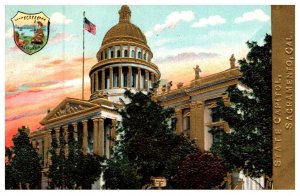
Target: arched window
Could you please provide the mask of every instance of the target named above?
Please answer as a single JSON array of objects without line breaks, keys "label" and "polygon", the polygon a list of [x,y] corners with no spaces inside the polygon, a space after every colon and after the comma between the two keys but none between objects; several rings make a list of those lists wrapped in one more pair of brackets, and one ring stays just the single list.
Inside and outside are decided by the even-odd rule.
[{"label": "arched window", "polygon": [[139,50],[138,54],[138,58],[141,58],[141,52]]},{"label": "arched window", "polygon": [[117,50],[117,57],[121,57],[121,55],[120,50]]},{"label": "arched window", "polygon": [[131,57],[134,58],[135,57],[135,53],[134,50],[131,50]]},{"label": "arched window", "polygon": [[146,52],[144,55],[144,60],[146,60]]},{"label": "arched window", "polygon": [[110,53],[110,58],[114,58],[114,52],[113,49]]},{"label": "arched window", "polygon": [[124,57],[128,57],[128,51],[126,50],[124,50]]}]

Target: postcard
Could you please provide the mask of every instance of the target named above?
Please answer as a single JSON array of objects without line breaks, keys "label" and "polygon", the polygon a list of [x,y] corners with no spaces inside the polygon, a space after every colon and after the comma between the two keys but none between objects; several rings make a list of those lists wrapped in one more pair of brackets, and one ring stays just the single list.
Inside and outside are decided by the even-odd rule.
[{"label": "postcard", "polygon": [[232,190],[295,189],[295,5],[5,5],[5,189],[157,189]]}]

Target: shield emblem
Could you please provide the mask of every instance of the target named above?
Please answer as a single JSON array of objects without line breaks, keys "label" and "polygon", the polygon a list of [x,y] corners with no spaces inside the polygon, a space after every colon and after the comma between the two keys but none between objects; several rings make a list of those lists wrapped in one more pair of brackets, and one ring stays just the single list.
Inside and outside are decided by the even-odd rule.
[{"label": "shield emblem", "polygon": [[43,12],[37,13],[31,14],[33,13],[27,13],[21,12],[19,11],[11,20],[13,24],[14,30],[14,40],[18,48],[27,54],[31,55],[39,51],[44,48],[44,47],[47,43],[49,37],[50,19],[50,18],[46,16]]}]

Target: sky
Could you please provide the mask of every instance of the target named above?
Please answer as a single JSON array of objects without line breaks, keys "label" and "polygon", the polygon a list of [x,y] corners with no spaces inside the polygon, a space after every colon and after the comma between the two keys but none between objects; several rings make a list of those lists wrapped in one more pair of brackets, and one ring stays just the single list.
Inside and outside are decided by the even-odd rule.
[{"label": "sky", "polygon": [[[5,5],[5,145],[10,147],[12,136],[17,133],[17,128],[23,126],[29,126],[32,131],[43,127],[39,123],[45,116],[48,109],[54,109],[65,97],[81,98],[82,62],[82,23],[83,11],[87,12],[86,17],[97,26],[96,36],[85,32],[85,99],[89,98],[90,81],[88,74],[91,67],[97,63],[96,54],[100,47],[105,33],[113,26],[118,23],[119,17],[118,12],[122,5],[73,6],[67,5],[51,6]],[[266,33],[271,34],[271,7],[261,5],[218,6],[214,5],[208,6],[201,5],[177,6],[173,5],[163,6],[130,5],[131,13],[131,22],[139,27],[146,36],[147,42],[153,53],[153,62],[160,68],[162,82],[173,81],[174,87],[179,82],[189,85],[190,81],[194,79],[193,67],[199,65],[202,70],[201,77],[225,70],[230,67],[229,60],[232,53],[237,60],[246,57],[248,50],[246,44],[247,40],[256,41],[261,44]],[[43,11],[50,19],[50,31],[48,43],[42,50],[32,55],[27,55],[16,47],[13,37],[13,26],[11,19],[19,11],[30,13],[37,13]]]}]

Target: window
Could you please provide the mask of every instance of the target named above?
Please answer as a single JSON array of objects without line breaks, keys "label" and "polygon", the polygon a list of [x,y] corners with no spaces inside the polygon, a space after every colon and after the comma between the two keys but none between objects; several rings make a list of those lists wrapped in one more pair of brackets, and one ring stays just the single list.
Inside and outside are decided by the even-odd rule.
[{"label": "window", "polygon": [[218,145],[223,145],[219,142],[222,142],[223,135],[225,134],[223,129],[219,127],[215,127],[210,130],[210,131],[212,135],[213,139],[213,143],[217,144]]},{"label": "window", "polygon": [[118,67],[114,67],[113,70],[113,87],[118,87],[118,81],[119,79],[118,74],[119,70],[118,72]]},{"label": "window", "polygon": [[135,53],[134,50],[131,50],[131,57],[134,58],[135,57]]},{"label": "window", "polygon": [[144,55],[144,60],[146,60],[146,52]]},{"label": "window", "polygon": [[141,52],[139,50],[138,54],[138,58],[141,58]]},{"label": "window", "polygon": [[110,53],[110,58],[114,58],[114,52],[113,49]]},{"label": "window", "polygon": [[120,50],[117,50],[117,57],[121,57],[121,55]]},{"label": "window", "polygon": [[217,122],[221,120],[221,119],[219,115],[217,115],[216,108],[212,108],[211,110],[212,122]]},{"label": "window", "polygon": [[131,85],[132,83],[131,87],[136,87],[136,83],[137,71],[136,69],[132,69],[132,76]]},{"label": "window", "polygon": [[124,50],[124,57],[128,57],[128,51],[126,50]]},{"label": "window", "polygon": [[128,67],[122,67],[123,82],[123,87],[127,87],[128,83],[127,85],[128,75]]}]

